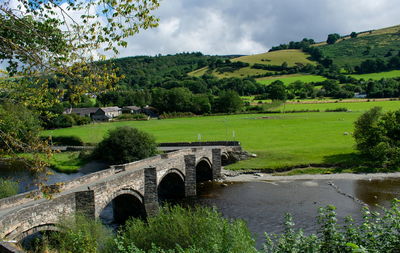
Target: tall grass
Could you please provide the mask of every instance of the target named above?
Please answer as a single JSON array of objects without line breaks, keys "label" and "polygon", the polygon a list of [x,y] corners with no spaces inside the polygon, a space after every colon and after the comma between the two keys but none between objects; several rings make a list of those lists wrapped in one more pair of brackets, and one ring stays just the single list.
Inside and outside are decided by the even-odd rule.
[{"label": "tall grass", "polygon": [[209,208],[200,207],[189,209],[178,206],[163,208],[157,216],[151,217],[145,222],[137,219],[129,221],[126,225],[125,229],[120,233],[116,242],[126,248],[134,245],[139,248],[146,251],[151,250],[153,246],[166,250],[172,250],[177,248],[190,249],[196,250],[200,252],[210,253],[227,252],[237,253],[256,252],[254,245],[255,241],[251,236],[246,224],[240,220],[230,221],[222,217],[221,213]]},{"label": "tall grass", "polygon": [[14,181],[3,179],[0,178],[0,199],[3,198],[9,197],[17,194],[18,192],[18,183]]}]

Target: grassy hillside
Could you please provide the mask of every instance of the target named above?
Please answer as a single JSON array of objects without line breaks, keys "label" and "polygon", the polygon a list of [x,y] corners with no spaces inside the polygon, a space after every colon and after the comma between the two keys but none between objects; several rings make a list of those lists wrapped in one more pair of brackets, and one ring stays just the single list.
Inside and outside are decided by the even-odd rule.
[{"label": "grassy hillside", "polygon": [[350,76],[357,79],[361,79],[368,80],[370,79],[375,80],[379,80],[383,78],[393,78],[400,77],[400,70],[395,70],[391,71],[377,73],[363,74],[356,75],[358,74],[350,75]]},{"label": "grassy hillside", "polygon": [[[242,62],[249,63],[251,66],[239,69],[232,72],[219,73],[218,70],[214,70],[209,74],[211,74],[219,78],[224,78],[237,77],[241,78],[251,76],[257,76],[262,75],[271,71],[260,69],[254,69],[250,67],[255,64],[259,64],[281,66],[285,61],[290,68],[299,64],[305,65],[308,64],[317,65],[314,61],[309,60],[309,55],[305,53],[300,50],[292,49],[284,50],[276,51],[253,55],[239,57],[230,60],[233,62]],[[201,76],[205,74],[209,71],[209,67],[205,67],[196,70],[189,73],[189,75],[194,76]]]},{"label": "grassy hillside", "polygon": [[232,59],[232,61],[239,61],[248,63],[252,65],[256,63],[270,65],[282,65],[285,61],[289,67],[295,66],[299,63],[304,65],[311,64],[315,65],[315,62],[308,60],[309,55],[305,53],[300,50],[292,49],[287,50],[282,50],[253,55],[244,56],[237,58]]},{"label": "grassy hillside", "polygon": [[392,27],[360,33],[356,38],[345,37],[345,38],[331,45],[325,44],[327,43],[318,44],[324,55],[333,59],[334,64],[342,67],[347,64],[353,67],[368,59],[375,59],[377,58],[384,59],[398,53],[400,48],[400,26],[394,26]]},{"label": "grassy hillside", "polygon": [[276,76],[261,78],[257,79],[258,82],[267,85],[277,80],[283,81],[282,82],[286,85],[287,85],[296,81],[301,81],[305,83],[317,82],[321,82],[325,80],[326,80],[326,78],[321,76],[315,75],[291,74],[293,75],[286,75]]}]

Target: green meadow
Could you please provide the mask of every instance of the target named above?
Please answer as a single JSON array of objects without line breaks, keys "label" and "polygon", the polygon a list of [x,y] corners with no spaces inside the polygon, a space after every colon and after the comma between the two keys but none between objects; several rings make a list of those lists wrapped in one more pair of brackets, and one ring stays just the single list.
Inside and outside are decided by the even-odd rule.
[{"label": "green meadow", "polygon": [[297,81],[301,81],[305,83],[317,82],[321,82],[325,80],[326,80],[326,78],[321,76],[315,75],[294,74],[293,74],[291,75],[286,75],[269,77],[261,78],[257,79],[257,82],[267,85],[268,85],[275,81],[279,80],[283,82],[286,85],[290,84]]},{"label": "green meadow", "polygon": [[239,57],[231,60],[234,61],[238,61],[245,62],[251,64],[260,63],[258,64],[275,65],[281,66],[285,62],[290,66],[295,66],[299,63],[304,64],[309,64],[316,65],[316,63],[308,59],[309,55],[308,54],[296,49],[289,49],[287,50],[283,50],[275,51],[259,54]]},{"label": "green meadow", "polygon": [[349,75],[352,77],[358,79],[370,80],[369,79],[375,80],[379,80],[383,78],[393,78],[400,77],[400,70],[394,70],[392,71],[383,72],[377,73],[364,74],[356,75]]},{"label": "green meadow", "polygon": [[268,114],[249,114],[184,118],[160,120],[120,122],[102,123],[63,129],[44,131],[42,135],[63,136],[77,135],[87,143],[95,143],[100,141],[109,129],[119,126],[129,126],[138,128],[154,135],[159,142],[198,141],[199,134],[202,141],[211,140],[237,140],[241,142],[243,148],[248,151],[257,154],[257,158],[244,161],[228,166],[232,169],[256,169],[277,168],[313,164],[330,164],[339,162],[355,152],[354,147],[354,141],[351,135],[354,122],[363,112],[374,106],[381,106],[386,110],[392,110],[400,108],[400,101],[387,101],[383,102],[374,102],[326,104],[291,104],[285,105],[286,109],[316,108],[322,110],[326,108],[345,107],[352,110],[352,112],[335,112]]}]

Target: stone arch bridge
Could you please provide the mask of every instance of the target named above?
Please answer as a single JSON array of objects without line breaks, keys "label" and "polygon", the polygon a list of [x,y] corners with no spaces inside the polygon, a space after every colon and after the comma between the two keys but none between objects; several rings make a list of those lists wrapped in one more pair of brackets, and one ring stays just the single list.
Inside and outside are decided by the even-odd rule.
[{"label": "stone arch bridge", "polygon": [[242,152],[238,142],[221,142],[219,146],[186,147],[180,150],[162,154],[157,156],[126,164],[113,166],[108,169],[86,175],[60,185],[52,185],[51,188],[57,192],[52,195],[52,199],[43,198],[42,193],[37,190],[21,194],[8,198],[0,200],[0,242],[8,240],[19,241],[27,236],[41,231],[57,229],[56,225],[60,217],[72,215],[78,212],[93,218],[98,218],[106,206],[112,203],[114,220],[123,222],[129,216],[143,216],[155,214],[159,207],[159,200],[182,196],[196,196],[196,186],[199,181],[218,179],[221,174],[221,166],[232,154]]}]

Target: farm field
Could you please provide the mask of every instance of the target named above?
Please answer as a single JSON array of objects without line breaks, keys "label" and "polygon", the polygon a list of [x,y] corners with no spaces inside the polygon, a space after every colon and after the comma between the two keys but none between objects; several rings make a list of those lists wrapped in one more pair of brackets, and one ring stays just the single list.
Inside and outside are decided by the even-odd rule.
[{"label": "farm field", "polygon": [[394,70],[392,71],[376,73],[365,74],[355,75],[349,75],[352,77],[358,79],[370,80],[369,79],[375,80],[379,80],[383,78],[391,78],[400,77],[400,70]]},{"label": "farm field", "polygon": [[[159,142],[197,141],[198,135],[202,136],[202,141],[211,140],[239,140],[245,150],[257,154],[257,158],[244,161],[228,166],[232,169],[252,169],[275,168],[308,164],[334,163],[354,152],[354,141],[351,135],[344,135],[345,131],[350,134],[353,130],[353,122],[360,116],[362,112],[374,106],[381,106],[386,110],[400,109],[400,101],[389,101],[387,102],[376,102],[350,103],[346,105],[340,104],[339,107],[346,107],[353,110],[352,112],[333,112],[278,114],[249,114],[185,118],[161,120],[103,123],[57,130],[44,131],[42,135],[63,136],[69,136],[73,135],[81,137],[83,141],[91,143],[99,142],[109,129],[119,126],[130,126],[139,128],[154,135]],[[313,104],[294,104],[292,109],[299,109],[306,106],[312,110]],[[325,106],[332,108],[333,104],[316,104],[320,107]]]},{"label": "farm field", "polygon": [[354,112],[362,112],[376,106],[380,106],[386,110],[393,110],[400,109],[400,101],[381,101],[359,102],[340,102],[336,103],[325,103],[303,104],[290,104],[288,103],[275,109],[288,111],[293,110],[317,110],[324,111],[330,109],[345,108]]},{"label": "farm field", "polygon": [[281,65],[285,62],[290,66],[296,66],[296,63],[317,65],[316,63],[307,59],[310,56],[300,50],[294,49],[289,49],[287,50],[283,50],[275,51],[259,54],[239,57],[231,60],[232,62],[239,61],[248,63],[252,65],[256,63],[268,65]]},{"label": "farm field", "polygon": [[[295,66],[299,63],[304,65],[309,64],[315,65],[316,63],[312,61],[308,60],[309,55],[305,53],[300,50],[292,49],[287,50],[282,50],[276,51],[253,55],[239,57],[230,60],[233,62],[237,62],[238,61],[245,62],[250,64],[250,66],[239,69],[232,72],[219,73],[214,70],[211,74],[219,78],[224,78],[237,77],[241,78],[249,76],[253,76],[262,75],[269,72],[275,72],[271,71],[251,68],[251,66],[257,63],[267,65],[272,65],[279,66],[286,62],[290,67]],[[191,72],[190,71],[189,75],[198,77],[204,75],[207,71],[209,67],[205,67]]]},{"label": "farm field", "polygon": [[257,79],[257,82],[267,85],[271,84],[273,82],[278,80],[282,81],[285,85],[287,85],[296,81],[301,81],[305,83],[317,82],[321,82],[325,80],[326,80],[326,78],[321,76],[315,75],[294,74],[293,74],[291,75],[286,75],[269,77],[261,78]]}]

